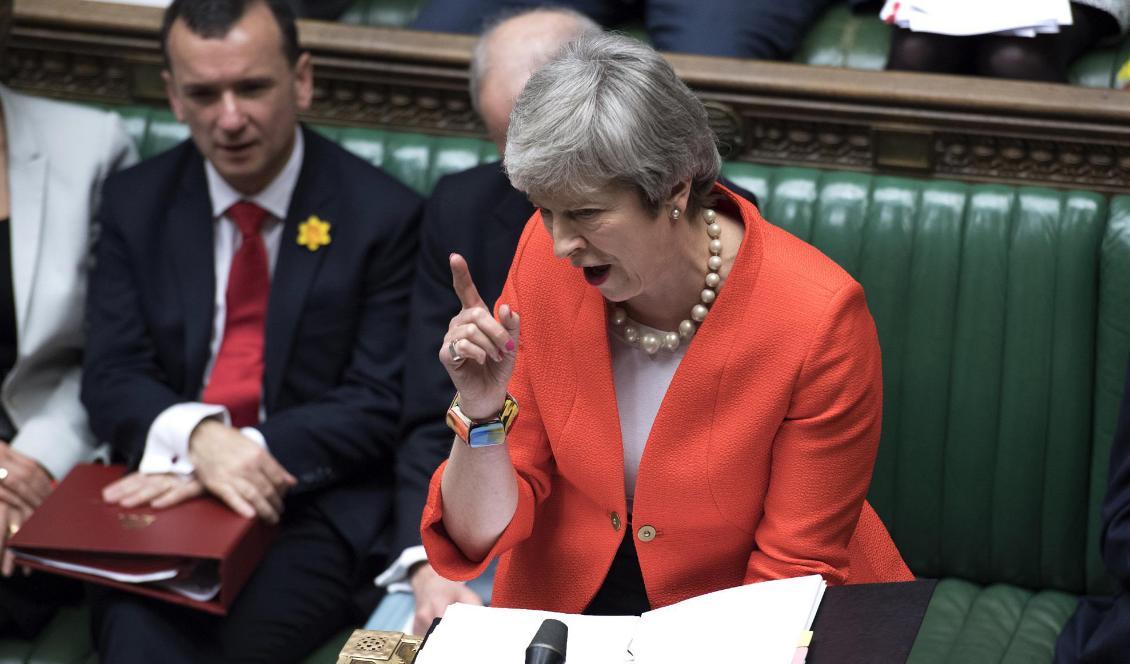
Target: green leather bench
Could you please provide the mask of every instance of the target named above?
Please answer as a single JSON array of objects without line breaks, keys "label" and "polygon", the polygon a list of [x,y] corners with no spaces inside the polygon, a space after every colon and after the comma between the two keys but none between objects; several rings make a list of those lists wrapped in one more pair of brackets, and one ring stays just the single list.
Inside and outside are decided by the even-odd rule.
[{"label": "green leather bench", "polygon": [[[1108,592],[1112,587],[1097,554],[1097,511],[1105,486],[1107,458],[1130,344],[1130,197],[1107,198],[1090,192],[980,185],[730,163],[725,174],[758,195],[765,217],[821,248],[863,283],[879,332],[884,357],[885,407],[883,437],[870,496],[916,575],[941,579],[910,658],[913,663],[1049,662],[1056,634],[1072,611],[1078,594]],[[482,140],[320,126],[322,132],[424,193],[443,174],[497,157],[493,146]],[[63,610],[35,642],[0,640],[0,664],[93,662],[85,609]],[[121,108],[129,132],[147,157],[188,136],[166,110]],[[306,661],[331,664],[348,634],[343,632]]]},{"label": "green leather bench", "polygon": [[[879,70],[885,67],[890,39],[890,28],[878,19],[878,11],[854,15],[845,2],[837,2],[828,9],[810,29],[793,59],[796,62],[814,65]],[[1126,39],[1117,44],[1101,46],[1084,55],[1071,68],[1069,76],[1072,83],[1090,87],[1113,87],[1118,69],[1130,58],[1130,39]],[[405,27],[415,18],[418,8],[426,0],[358,0],[342,17],[342,21],[353,24],[392,27]],[[629,28],[629,32],[643,36],[642,30]]]}]

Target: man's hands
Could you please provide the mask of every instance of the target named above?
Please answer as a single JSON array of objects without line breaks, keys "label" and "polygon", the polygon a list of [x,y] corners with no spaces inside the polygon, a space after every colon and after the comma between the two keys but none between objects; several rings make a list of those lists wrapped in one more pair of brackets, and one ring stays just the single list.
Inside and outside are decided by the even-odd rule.
[{"label": "man's hands", "polygon": [[270,523],[277,523],[283,510],[283,499],[287,491],[298,482],[267,451],[235,429],[214,420],[205,420],[198,425],[190,437],[189,452],[196,476],[204,488],[224,501],[232,510],[248,518],[258,516]]},{"label": "man's hands", "polygon": [[118,504],[124,507],[131,508],[147,504],[155,508],[169,507],[203,494],[204,490],[200,482],[194,478],[171,473],[145,474],[134,472],[112,483],[104,488],[102,494],[106,502]]},{"label": "man's hands", "polygon": [[458,602],[475,605],[482,605],[482,599],[463,583],[448,580],[438,575],[429,564],[425,562],[415,567],[408,578],[413,589],[416,606],[413,625],[413,634],[424,635],[434,619],[442,616],[449,605]]},{"label": "man's hands", "polygon": [[32,458],[12,449],[8,443],[0,441],[0,475],[5,475],[0,482],[0,500],[20,510],[29,512],[37,507],[52,490],[52,479],[44,469]]},{"label": "man's hands", "polygon": [[4,475],[0,482],[0,543],[0,574],[6,577],[11,575],[14,569],[14,558],[7,548],[7,541],[47,496],[52,489],[52,480],[48,473],[34,459],[12,449],[8,443],[0,441],[0,475]]},{"label": "man's hands", "polygon": [[0,567],[0,573],[5,577],[10,577],[15,568],[15,562],[13,554],[7,548],[7,541],[30,515],[30,511],[22,511],[9,505],[4,502],[0,502],[0,526],[3,530],[0,534]]}]

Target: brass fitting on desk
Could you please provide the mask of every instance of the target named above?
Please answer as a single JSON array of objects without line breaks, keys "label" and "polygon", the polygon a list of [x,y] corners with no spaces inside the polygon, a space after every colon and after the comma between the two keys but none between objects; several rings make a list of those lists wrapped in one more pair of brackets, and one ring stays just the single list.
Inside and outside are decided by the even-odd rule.
[{"label": "brass fitting on desk", "polygon": [[407,635],[402,632],[379,631],[358,629],[353,632],[340,652],[336,664],[413,664],[422,641],[422,637]]}]

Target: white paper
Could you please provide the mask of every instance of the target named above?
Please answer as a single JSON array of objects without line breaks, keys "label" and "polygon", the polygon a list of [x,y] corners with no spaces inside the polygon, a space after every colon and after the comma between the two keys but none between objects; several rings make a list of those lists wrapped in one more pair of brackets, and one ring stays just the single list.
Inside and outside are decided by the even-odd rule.
[{"label": "white paper", "polygon": [[26,553],[13,551],[18,559],[24,559],[39,563],[43,565],[68,571],[87,574],[125,583],[143,583],[169,580],[180,574],[180,569],[176,567],[169,569],[140,574],[117,572],[89,566],[59,561]]},{"label": "white paper", "polygon": [[628,643],[640,618],[633,616],[590,616],[518,609],[491,608],[458,603],[448,607],[441,621],[429,637],[425,648],[421,650],[416,660],[416,664],[495,664],[499,662],[522,662],[528,645],[543,621],[548,618],[558,619],[568,626],[567,664],[625,664]]},{"label": "white paper", "polygon": [[810,628],[826,584],[818,574],[797,578],[769,581],[732,588],[693,598],[643,614],[631,648],[639,664],[680,664],[687,661],[687,650],[672,645],[679,640],[671,635],[711,635],[712,638],[695,639],[693,649],[695,660],[705,662],[725,662],[791,663],[802,633]]},{"label": "white paper", "polygon": [[682,664],[688,661],[753,662],[768,664],[791,664],[802,632],[810,629],[826,585],[819,574],[737,587],[703,595],[637,616],[588,616],[528,610],[491,608],[457,604],[450,606],[417,658],[417,664],[488,664],[523,661],[525,649],[545,618],[556,618],[568,625],[567,664]]},{"label": "white paper", "polygon": [[1072,25],[1070,0],[887,0],[880,13],[880,19],[912,31],[959,36],[986,34],[1000,34],[1029,37],[1058,32],[1061,26]]}]

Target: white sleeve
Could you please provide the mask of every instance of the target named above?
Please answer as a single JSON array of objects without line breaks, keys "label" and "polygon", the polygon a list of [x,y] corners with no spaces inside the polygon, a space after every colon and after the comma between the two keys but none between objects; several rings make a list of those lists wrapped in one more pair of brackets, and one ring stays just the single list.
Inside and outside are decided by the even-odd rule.
[{"label": "white sleeve", "polygon": [[176,404],[166,409],[155,419],[150,428],[146,439],[144,452],[138,470],[143,473],[175,473],[184,475],[191,474],[194,469],[188,454],[189,439],[194,429],[204,420],[210,418],[217,419],[230,426],[230,415],[224,406],[192,402]]},{"label": "white sleeve", "polygon": [[410,570],[416,563],[427,562],[427,556],[423,545],[415,545],[405,549],[392,565],[376,577],[375,585],[386,588],[388,593],[399,592],[413,592],[408,577]]}]

